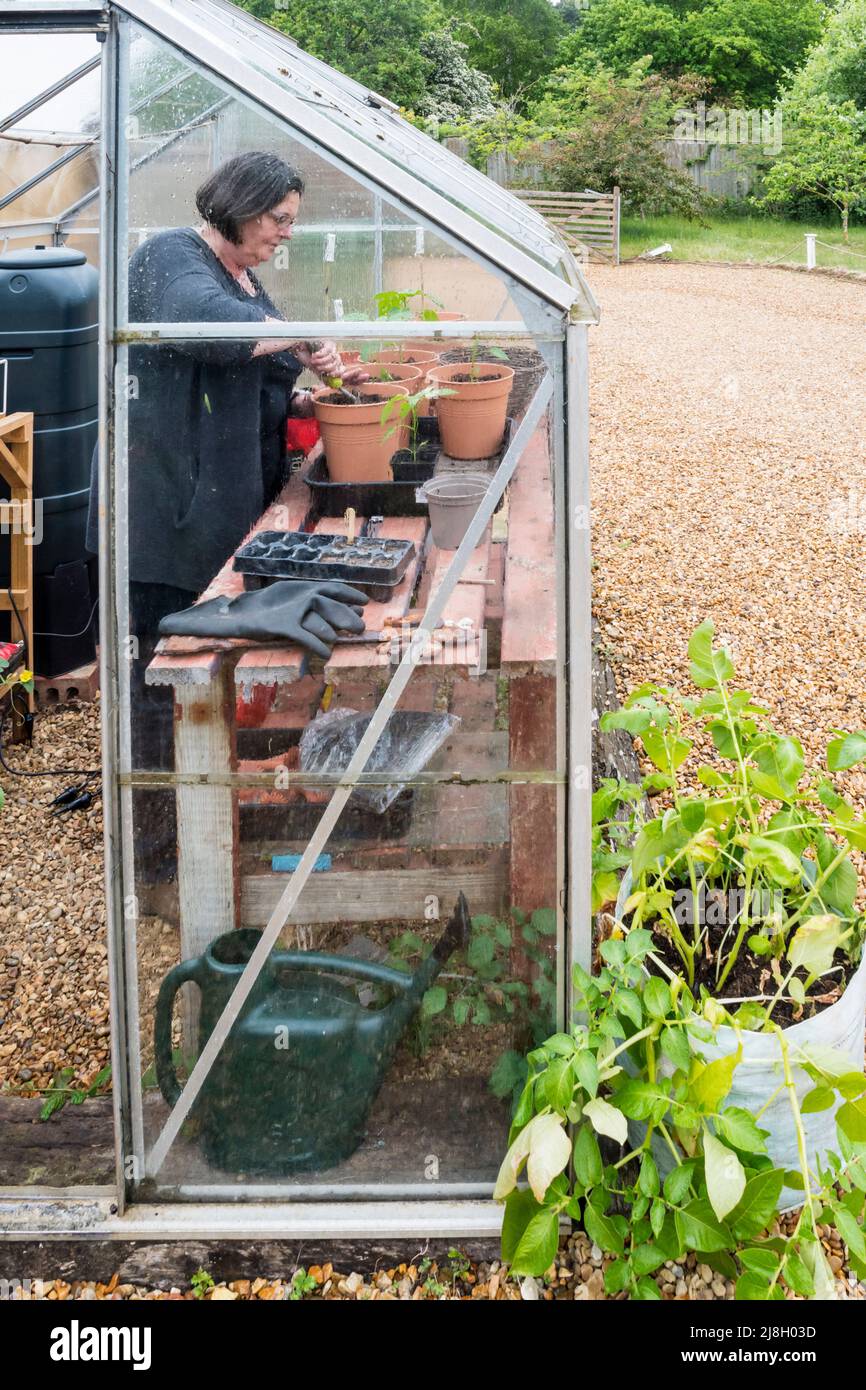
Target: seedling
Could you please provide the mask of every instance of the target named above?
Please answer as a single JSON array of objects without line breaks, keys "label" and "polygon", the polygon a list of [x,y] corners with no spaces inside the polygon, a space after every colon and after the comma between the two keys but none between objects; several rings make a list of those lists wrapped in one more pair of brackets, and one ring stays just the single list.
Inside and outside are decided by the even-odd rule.
[{"label": "seedling", "polygon": [[190,1282],[193,1294],[196,1299],[200,1300],[215,1287],[215,1282],[210,1274],[201,1268],[191,1276]]},{"label": "seedling", "polygon": [[422,390],[407,396],[400,395],[392,397],[383,407],[380,419],[383,425],[396,414],[397,420],[385,434],[386,439],[397,433],[401,426],[408,417],[410,434],[410,450],[414,458],[417,454],[418,440],[418,407],[424,401],[431,401],[442,397],[457,394],[449,389],[429,385]]},{"label": "seedling", "polygon": [[[377,293],[374,297],[377,310],[377,317],[392,320],[408,320],[416,317],[426,321],[438,321],[437,311],[423,307],[428,300],[442,308],[441,301],[425,293],[423,289],[409,291],[387,290]],[[416,315],[410,307],[410,301],[421,298],[421,313]]]}]

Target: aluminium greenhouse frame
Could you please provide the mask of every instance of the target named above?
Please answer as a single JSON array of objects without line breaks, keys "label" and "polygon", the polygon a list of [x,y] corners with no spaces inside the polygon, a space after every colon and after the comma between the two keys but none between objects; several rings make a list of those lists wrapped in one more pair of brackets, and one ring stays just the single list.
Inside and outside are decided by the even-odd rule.
[{"label": "aluminium greenhouse frame", "polygon": [[[100,484],[102,498],[114,497],[113,440],[125,437],[125,372],[129,345],[195,339],[380,338],[382,322],[332,321],[265,325],[128,323],[125,276],[118,273],[117,249],[128,242],[128,190],[117,171],[125,167],[124,112],[128,93],[128,20],[156,35],[234,97],[276,118],[298,140],[346,170],[355,181],[498,277],[523,315],[523,320],[440,322],[435,329],[445,339],[471,335],[535,339],[549,367],[419,630],[430,632],[498,502],[537,423],[550,407],[556,516],[558,642],[557,765],[568,771],[558,799],[566,802],[563,875],[567,890],[559,914],[560,1014],[565,1013],[571,962],[590,963],[591,666],[587,331],[598,310],[569,251],[538,214],[401,119],[391,105],[304,53],[288,39],[223,0],[109,0],[102,6],[79,0],[0,0],[0,32],[98,32],[103,45],[100,171]],[[120,805],[138,780],[116,769],[132,765],[120,715],[128,705],[128,665],[118,657],[115,613],[123,629],[125,539],[122,519],[118,544],[105,518],[100,557],[106,872],[117,1188],[0,1192],[0,1239],[85,1237],[90,1239],[472,1237],[498,1234],[502,1210],[482,1194],[425,1198],[380,1186],[356,1200],[261,1201],[268,1189],[236,1190],[235,1201],[127,1202],[130,1157],[140,1153],[132,1094],[141,1081],[126,1052],[136,992],[129,933],[125,932],[121,842],[132,833]],[[392,709],[414,670],[418,652],[411,646],[397,667],[360,746],[342,777],[219,1023],[199,1057],[176,1109],[145,1161],[154,1176],[224,1039],[345,804]],[[430,323],[401,323],[401,337],[430,337]],[[276,64],[292,63],[289,88],[276,79]],[[306,1189],[317,1198],[330,1195],[326,1183]],[[412,171],[421,162],[430,173],[425,181]],[[165,775],[180,786],[182,774]]]}]

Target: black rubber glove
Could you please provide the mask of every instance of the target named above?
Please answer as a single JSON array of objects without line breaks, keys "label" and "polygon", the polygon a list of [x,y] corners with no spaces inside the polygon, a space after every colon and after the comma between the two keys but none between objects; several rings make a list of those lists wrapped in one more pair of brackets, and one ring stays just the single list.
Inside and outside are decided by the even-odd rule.
[{"label": "black rubber glove", "polygon": [[259,641],[295,642],[325,659],[329,656],[339,630],[360,635],[366,628],[359,609],[368,602],[368,596],[354,587],[335,581],[305,581],[281,580],[258,590],[248,591],[234,597],[216,598],[164,617],[159,624],[160,636],[185,636],[201,638],[236,638]]}]

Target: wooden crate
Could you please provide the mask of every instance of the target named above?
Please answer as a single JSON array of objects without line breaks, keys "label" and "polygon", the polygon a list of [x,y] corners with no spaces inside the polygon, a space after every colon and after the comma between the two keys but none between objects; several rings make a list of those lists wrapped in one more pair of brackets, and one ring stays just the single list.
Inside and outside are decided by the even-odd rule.
[{"label": "wooden crate", "polygon": [[[32,663],[34,658],[33,619],[33,548],[34,526],[33,471],[33,414],[26,411],[0,416],[0,473],[6,485],[1,491],[8,494],[0,503],[0,525],[10,538],[10,587],[0,589],[0,611],[12,613],[11,633],[13,640],[25,639],[27,663]],[[13,712],[12,725],[12,740],[22,736],[24,730]],[[0,684],[0,698],[8,692],[14,680]],[[25,693],[27,708],[33,710],[33,693]],[[21,710],[21,701],[16,701],[17,708]]]}]

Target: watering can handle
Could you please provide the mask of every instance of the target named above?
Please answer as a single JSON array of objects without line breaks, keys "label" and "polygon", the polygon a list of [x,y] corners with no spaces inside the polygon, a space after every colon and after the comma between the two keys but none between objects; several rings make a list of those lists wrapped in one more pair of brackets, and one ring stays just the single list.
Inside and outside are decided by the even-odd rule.
[{"label": "watering can handle", "polygon": [[200,961],[196,958],[181,962],[167,973],[161,984],[156,1004],[154,1036],[156,1073],[160,1090],[167,1103],[173,1107],[181,1095],[181,1087],[178,1081],[172,1055],[171,1030],[174,997],[184,983],[196,981]]},{"label": "watering can handle", "polygon": [[280,952],[273,956],[273,966],[278,969],[285,968],[342,974],[405,991],[411,986],[413,977],[400,971],[372,962],[364,961],[353,958],[307,952]]}]

